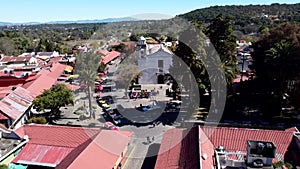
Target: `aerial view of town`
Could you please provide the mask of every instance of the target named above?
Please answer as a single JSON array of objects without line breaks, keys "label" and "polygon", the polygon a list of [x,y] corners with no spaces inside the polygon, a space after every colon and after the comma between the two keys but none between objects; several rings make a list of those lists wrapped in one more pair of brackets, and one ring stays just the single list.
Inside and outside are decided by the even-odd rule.
[{"label": "aerial view of town", "polygon": [[300,3],[293,0],[284,2],[256,0],[248,2],[232,1],[162,1],[154,0],[147,2],[134,0],[109,2],[92,0],[82,1],[61,1],[14,0],[1,2],[0,29],[0,169],[300,169]]}]

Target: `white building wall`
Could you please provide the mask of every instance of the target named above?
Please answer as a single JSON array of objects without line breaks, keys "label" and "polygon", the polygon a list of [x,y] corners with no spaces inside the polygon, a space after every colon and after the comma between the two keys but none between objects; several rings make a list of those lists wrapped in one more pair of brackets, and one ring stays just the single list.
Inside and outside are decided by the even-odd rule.
[{"label": "white building wall", "polygon": [[[157,75],[160,74],[169,73],[170,66],[172,65],[173,56],[172,54],[161,49],[154,53],[138,59],[138,65],[140,69],[141,72],[143,72],[143,76],[139,79],[139,83],[142,84],[153,84],[157,83]],[[163,69],[161,73],[159,70],[158,64],[159,60],[163,60]]]}]

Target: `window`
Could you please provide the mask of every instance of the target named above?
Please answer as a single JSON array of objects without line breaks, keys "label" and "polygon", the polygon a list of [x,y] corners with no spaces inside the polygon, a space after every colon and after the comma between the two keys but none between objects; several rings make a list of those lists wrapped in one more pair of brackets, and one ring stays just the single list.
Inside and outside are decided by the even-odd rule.
[{"label": "window", "polygon": [[158,60],[158,68],[163,68],[164,62],[163,64],[163,60]]}]

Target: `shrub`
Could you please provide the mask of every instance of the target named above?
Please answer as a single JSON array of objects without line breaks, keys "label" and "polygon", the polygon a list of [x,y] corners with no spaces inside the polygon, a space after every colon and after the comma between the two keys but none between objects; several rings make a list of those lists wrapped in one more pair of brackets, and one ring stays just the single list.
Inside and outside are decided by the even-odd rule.
[{"label": "shrub", "polygon": [[27,119],[27,123],[31,123],[42,124],[46,124],[47,122],[46,118],[44,117],[34,117],[30,118],[28,121]]},{"label": "shrub", "polygon": [[275,168],[279,168],[280,167],[285,166],[289,169],[293,169],[293,166],[289,163],[285,163],[282,161],[278,161],[280,162],[273,163],[273,167]]},{"label": "shrub", "polygon": [[0,164],[0,169],[8,169],[8,166],[3,164],[1,166]]}]

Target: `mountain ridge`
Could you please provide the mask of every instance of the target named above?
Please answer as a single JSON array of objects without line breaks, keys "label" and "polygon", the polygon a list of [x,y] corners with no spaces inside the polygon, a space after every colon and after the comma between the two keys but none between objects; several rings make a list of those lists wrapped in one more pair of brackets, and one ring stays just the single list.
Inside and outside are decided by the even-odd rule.
[{"label": "mountain ridge", "polygon": [[22,22],[18,23],[10,22],[0,22],[0,26],[9,26],[26,25],[31,25],[48,24],[62,24],[81,23],[109,23],[114,22],[131,21],[137,21],[139,20],[131,17],[122,17],[120,18],[107,18],[103,19],[85,20],[77,20],[71,21],[73,20],[58,21],[40,22]]}]

